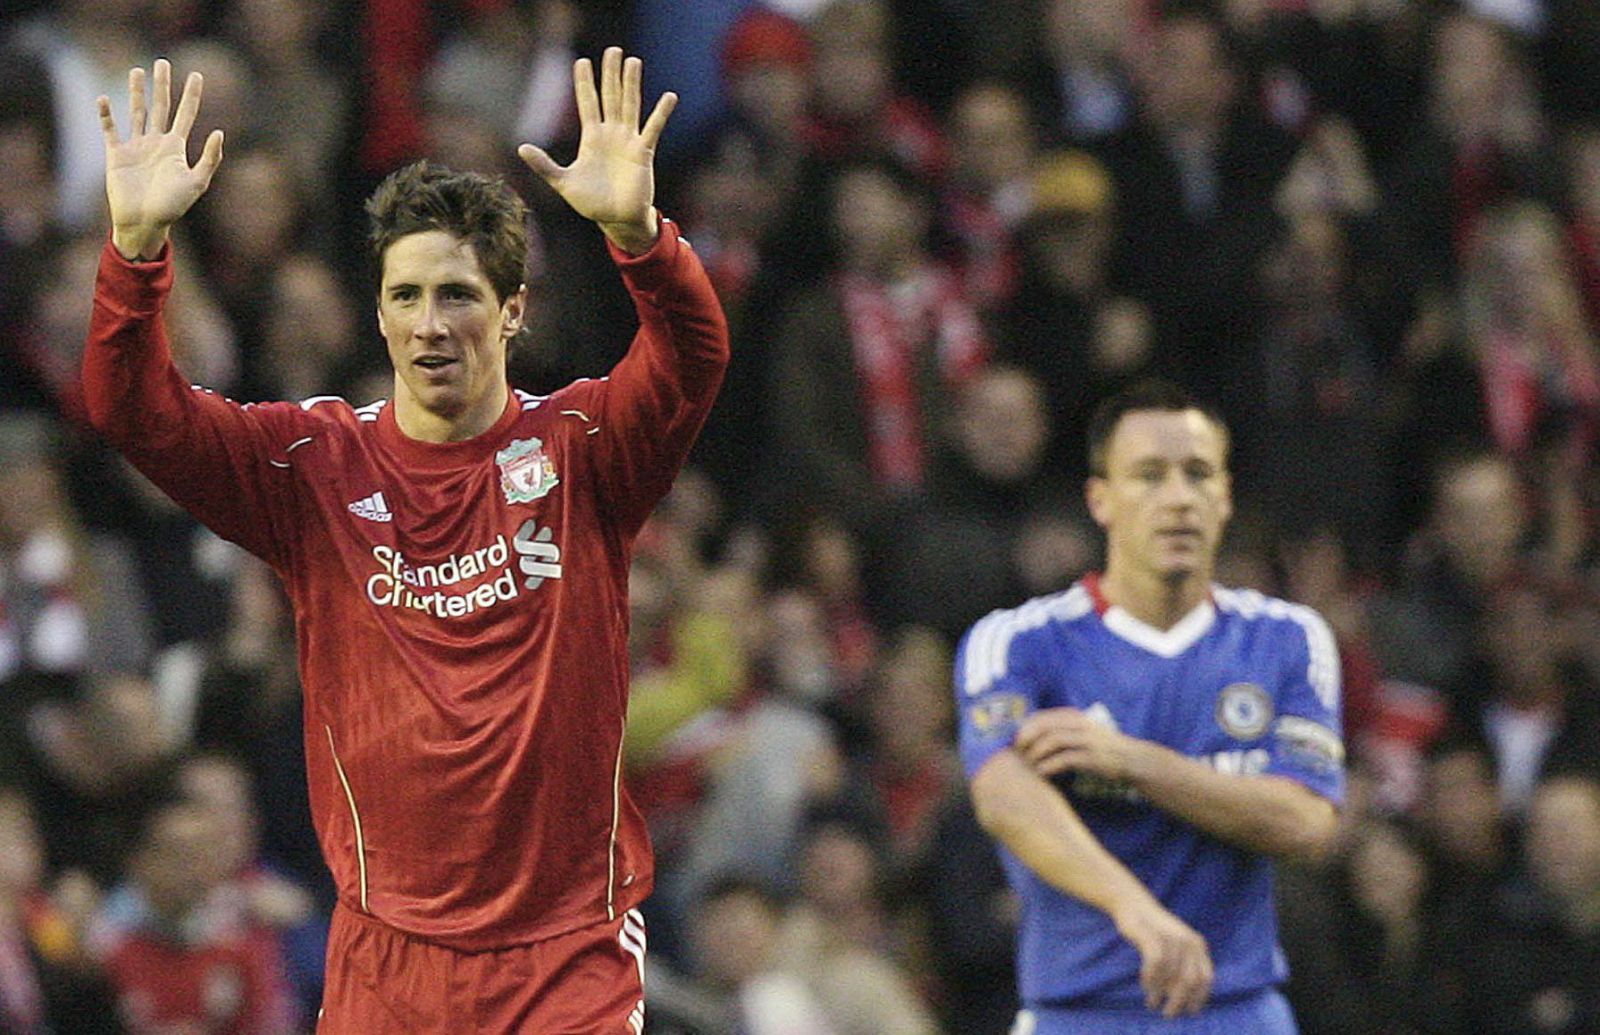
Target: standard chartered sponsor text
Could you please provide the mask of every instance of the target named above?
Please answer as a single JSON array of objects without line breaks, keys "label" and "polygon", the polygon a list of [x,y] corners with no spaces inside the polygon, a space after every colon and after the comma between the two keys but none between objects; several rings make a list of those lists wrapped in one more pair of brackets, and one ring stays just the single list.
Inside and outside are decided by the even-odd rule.
[{"label": "standard chartered sponsor text", "polygon": [[[508,564],[511,553],[506,536],[501,534],[490,545],[452,555],[435,564],[416,565],[394,548],[384,545],[373,545],[372,552],[381,569],[367,580],[366,589],[369,599],[379,607],[402,607],[441,617],[462,617],[518,597],[520,590],[515,572]],[[471,580],[495,571],[493,578],[464,591],[447,591],[447,587]]]}]

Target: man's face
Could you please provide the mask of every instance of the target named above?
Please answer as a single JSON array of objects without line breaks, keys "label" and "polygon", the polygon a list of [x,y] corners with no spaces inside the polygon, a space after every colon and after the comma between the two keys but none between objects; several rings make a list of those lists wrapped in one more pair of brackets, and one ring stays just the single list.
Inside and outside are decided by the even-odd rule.
[{"label": "man's face", "polygon": [[377,317],[395,373],[396,399],[407,398],[426,413],[453,424],[502,403],[508,340],[521,325],[525,292],[521,290],[500,303],[469,242],[443,231],[431,230],[400,237],[385,251]]},{"label": "man's face", "polygon": [[1108,444],[1104,474],[1089,479],[1087,496],[1091,514],[1107,533],[1110,563],[1144,570],[1170,581],[1196,574],[1209,578],[1224,526],[1231,515],[1231,485],[1226,466],[1226,433],[1198,410],[1172,411],[1129,411],[1115,426]]}]

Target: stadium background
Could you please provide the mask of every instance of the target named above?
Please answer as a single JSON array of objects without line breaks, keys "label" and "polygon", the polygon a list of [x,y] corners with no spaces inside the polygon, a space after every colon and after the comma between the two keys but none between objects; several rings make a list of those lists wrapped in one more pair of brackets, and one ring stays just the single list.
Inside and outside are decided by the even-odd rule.
[{"label": "stadium background", "polygon": [[1012,1010],[1008,956],[1016,908],[966,804],[952,744],[948,660],[956,635],[988,609],[1062,587],[1096,563],[1098,543],[1079,504],[1085,413],[1106,392],[1150,372],[1176,378],[1220,405],[1233,426],[1238,510],[1220,577],[1317,606],[1340,634],[1352,789],[1338,852],[1283,872],[1282,931],[1306,1035],[1600,1032],[1600,479],[1600,8],[1588,0],[1237,0],[1159,5],[1138,0],[607,0],[59,0],[21,0],[0,17],[0,1029],[97,1033],[165,996],[192,996],[222,1031],[309,1031],[330,891],[306,822],[292,627],[269,573],[177,512],[85,432],[76,381],[104,215],[95,95],[124,96],[126,69],[160,54],[207,75],[203,125],[226,129],[229,154],[210,193],[177,231],[179,284],[168,315],[186,373],[239,399],[386,396],[359,202],[385,172],[417,156],[505,175],[533,202],[532,327],[512,359],[517,383],[534,391],[604,371],[626,345],[633,316],[595,234],[519,168],[515,141],[571,149],[570,60],[617,41],[646,58],[646,89],[683,95],[660,154],[660,206],[686,226],[731,314],[736,365],[689,471],[642,535],[632,584],[635,682],[627,774],[650,816],[663,876],[651,908],[653,1032],[1002,1033]]}]

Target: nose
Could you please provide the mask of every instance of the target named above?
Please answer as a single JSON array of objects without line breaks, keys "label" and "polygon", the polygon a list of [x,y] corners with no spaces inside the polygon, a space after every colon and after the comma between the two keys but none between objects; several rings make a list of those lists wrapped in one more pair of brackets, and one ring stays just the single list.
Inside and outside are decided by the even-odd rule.
[{"label": "nose", "polygon": [[445,330],[440,307],[435,299],[430,294],[422,300],[413,329],[413,336],[426,340],[437,340],[444,335]]},{"label": "nose", "polygon": [[1197,497],[1196,487],[1180,468],[1169,471],[1162,481],[1159,497],[1162,504],[1177,509],[1185,508],[1193,504]]}]

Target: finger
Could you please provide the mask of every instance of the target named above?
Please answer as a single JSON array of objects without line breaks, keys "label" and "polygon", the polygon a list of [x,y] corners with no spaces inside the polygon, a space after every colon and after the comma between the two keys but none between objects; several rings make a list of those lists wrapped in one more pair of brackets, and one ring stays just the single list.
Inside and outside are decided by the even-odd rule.
[{"label": "finger", "polygon": [[195,173],[200,179],[202,192],[207,189],[223,157],[224,134],[220,128],[212,131],[206,139],[201,156],[195,167]]},{"label": "finger", "polygon": [[170,91],[171,67],[170,62],[165,59],[158,59],[153,65],[152,84],[148,121],[148,131],[155,134],[164,133],[167,128],[171,105]]},{"label": "finger", "polygon": [[1036,759],[1032,758],[1027,759],[1031,768],[1041,776],[1053,776],[1082,768],[1078,755],[1068,750],[1062,750],[1044,755]]},{"label": "finger", "polygon": [[105,144],[108,148],[114,146],[119,142],[109,97],[101,94],[97,99],[99,119]]},{"label": "finger", "polygon": [[642,61],[636,57],[628,57],[623,61],[620,108],[620,118],[630,129],[638,127],[641,107],[642,75]]},{"label": "finger", "polygon": [[587,58],[580,58],[575,61],[573,70],[575,102],[578,110],[581,128],[599,122],[601,117],[599,101],[595,86],[592,62]]},{"label": "finger", "polygon": [[620,47],[607,47],[603,53],[600,82],[600,94],[602,117],[608,120],[616,120],[621,118],[621,74],[622,52]]},{"label": "finger", "polygon": [[137,137],[145,132],[146,118],[145,70],[141,68],[133,68],[129,74],[129,95],[130,137]]},{"label": "finger", "polygon": [[554,188],[567,171],[560,166],[542,149],[532,144],[523,144],[517,150],[518,157],[536,174],[537,174]]},{"label": "finger", "polygon": [[1208,998],[1213,976],[1213,970],[1209,955],[1203,945],[1184,951],[1181,970],[1171,1002],[1172,1016],[1196,1013],[1203,1008]]},{"label": "finger", "polygon": [[1161,1010],[1164,1004],[1165,983],[1159,971],[1159,962],[1155,953],[1146,953],[1141,961],[1140,983],[1145,993],[1146,1007],[1152,1010]]},{"label": "finger", "polygon": [[187,139],[191,131],[199,110],[203,89],[203,76],[198,72],[191,72],[187,77],[184,88],[173,123],[172,131],[182,138]]},{"label": "finger", "polygon": [[669,91],[661,95],[646,122],[641,135],[644,146],[651,151],[655,150],[667,122],[678,102],[678,94]]}]

